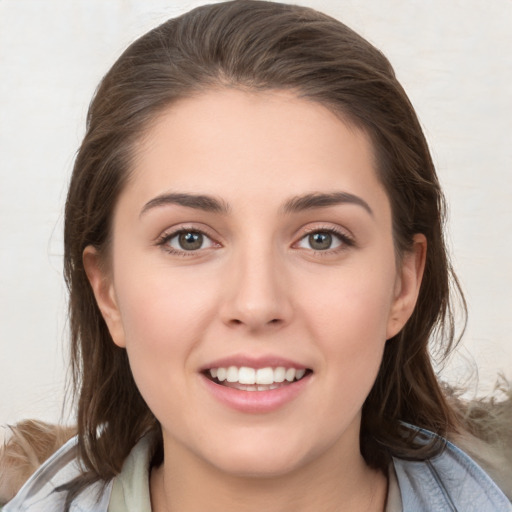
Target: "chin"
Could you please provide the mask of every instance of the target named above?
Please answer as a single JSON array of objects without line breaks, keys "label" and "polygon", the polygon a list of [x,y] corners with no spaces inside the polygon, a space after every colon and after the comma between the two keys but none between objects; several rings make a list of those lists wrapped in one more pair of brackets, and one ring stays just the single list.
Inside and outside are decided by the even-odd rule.
[{"label": "chin", "polygon": [[277,436],[266,442],[260,438],[253,438],[252,442],[248,442],[247,437],[237,442],[232,442],[227,446],[220,443],[215,446],[215,451],[208,450],[208,453],[203,453],[203,460],[224,473],[239,477],[262,478],[278,477],[293,473],[315,458],[315,455],[304,450],[304,443],[290,442],[283,442],[286,438]]}]

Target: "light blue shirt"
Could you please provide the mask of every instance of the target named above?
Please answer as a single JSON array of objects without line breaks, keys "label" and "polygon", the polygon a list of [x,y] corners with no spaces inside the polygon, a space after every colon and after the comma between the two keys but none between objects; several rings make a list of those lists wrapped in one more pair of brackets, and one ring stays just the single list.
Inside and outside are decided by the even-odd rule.
[{"label": "light blue shirt", "polygon": [[[512,504],[486,473],[466,454],[450,442],[446,442],[446,447],[439,455],[424,461],[411,461],[393,458],[393,463],[396,475],[402,503],[402,512],[512,512]],[[41,466],[22,488],[14,499],[4,507],[3,512],[62,512],[65,497],[63,492],[54,492],[55,488],[69,481],[80,473],[80,467],[76,455],[77,438],[73,438],[69,441]],[[111,482],[103,486],[100,482],[90,486],[75,499],[70,512],[108,512],[112,486]],[[147,470],[150,456],[149,452],[151,443],[144,437],[133,450],[130,457],[140,460],[140,464]],[[424,435],[431,438],[434,434],[421,430]],[[146,487],[148,483],[146,471],[145,482]]]}]

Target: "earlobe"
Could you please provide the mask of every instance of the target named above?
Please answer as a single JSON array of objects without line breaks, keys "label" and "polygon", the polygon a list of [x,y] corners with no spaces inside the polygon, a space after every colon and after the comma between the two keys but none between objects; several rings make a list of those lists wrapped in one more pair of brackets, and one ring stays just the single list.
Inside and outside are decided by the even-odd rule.
[{"label": "earlobe", "polygon": [[106,323],[114,343],[120,347],[125,347],[125,342],[124,331],[115,293],[115,291],[110,273],[105,270],[97,249],[92,246],[87,246],[83,252],[82,258],[85,271],[94,294],[97,304]]},{"label": "earlobe", "polygon": [[413,312],[417,301],[423,276],[426,258],[427,244],[426,237],[422,234],[416,234],[413,239],[413,243],[412,248],[403,255],[400,271],[398,275],[395,290],[395,294],[388,322],[387,335],[387,339],[392,338],[403,328]]}]

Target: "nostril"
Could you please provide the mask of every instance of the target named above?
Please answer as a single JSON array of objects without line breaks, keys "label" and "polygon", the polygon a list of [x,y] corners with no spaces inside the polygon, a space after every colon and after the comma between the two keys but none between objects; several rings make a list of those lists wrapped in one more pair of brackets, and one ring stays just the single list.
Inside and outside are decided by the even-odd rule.
[{"label": "nostril", "polygon": [[[230,320],[229,323],[234,326],[243,325],[244,323],[245,322],[241,320],[236,318],[234,318]],[[276,318],[269,320],[267,323],[267,325],[277,325],[282,323],[282,320],[278,318]]]}]

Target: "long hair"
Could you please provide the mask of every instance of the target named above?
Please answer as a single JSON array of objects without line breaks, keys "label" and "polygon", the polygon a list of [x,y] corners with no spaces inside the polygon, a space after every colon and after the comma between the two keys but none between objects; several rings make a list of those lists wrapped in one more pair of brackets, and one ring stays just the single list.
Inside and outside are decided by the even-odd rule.
[{"label": "long hair", "polygon": [[137,143],[160,113],[173,102],[215,88],[236,88],[246,90],[290,90],[300,97],[320,103],[367,134],[373,143],[377,173],[389,197],[393,218],[393,232],[397,258],[410,248],[414,233],[423,233],[428,241],[425,272],[415,311],[401,332],[387,342],[380,371],[362,410],[361,451],[368,465],[384,470],[392,453],[415,459],[432,455],[440,446],[424,445],[402,428],[405,421],[443,435],[458,428],[456,418],[444,397],[432,365],[429,344],[438,341],[441,358],[447,355],[454,341],[454,323],[450,300],[450,282],[459,288],[450,266],[443,237],[444,201],[426,141],[414,111],[391,66],[382,53],[348,27],[333,18],[304,7],[252,0],[238,0],[197,8],[150,31],[128,47],[100,83],[88,113],[86,134],[76,158],[65,209],[65,277],[68,286],[73,375],[78,411],[79,452],[86,471],[71,487],[71,498],[90,482],[101,480],[107,482],[119,472],[124,460],[141,435],[154,431],[159,459],[162,451],[160,426],[140,395],[132,377],[126,352],[113,343],[88,282],[81,258],[86,245],[95,246],[107,265],[114,205],[130,175]]}]

